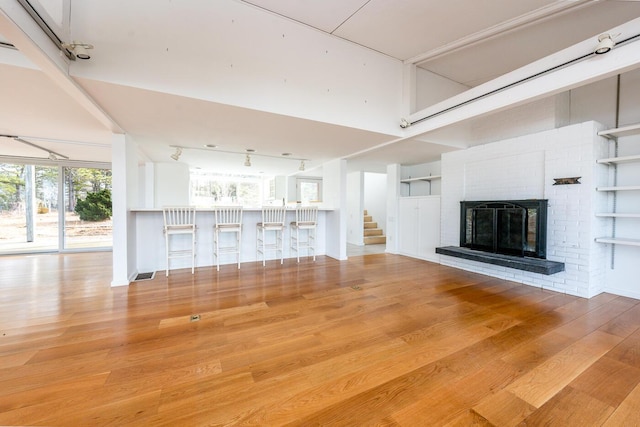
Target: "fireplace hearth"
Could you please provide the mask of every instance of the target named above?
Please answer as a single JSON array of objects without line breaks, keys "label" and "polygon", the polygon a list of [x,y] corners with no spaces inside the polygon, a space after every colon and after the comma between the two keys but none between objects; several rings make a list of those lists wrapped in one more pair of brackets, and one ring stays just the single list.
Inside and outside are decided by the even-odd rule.
[{"label": "fireplace hearth", "polygon": [[546,260],[547,199],[530,199],[525,200],[491,201],[461,201],[460,240],[460,247],[449,246],[436,248],[436,253],[453,257],[547,275],[558,273],[564,270],[564,263]]}]

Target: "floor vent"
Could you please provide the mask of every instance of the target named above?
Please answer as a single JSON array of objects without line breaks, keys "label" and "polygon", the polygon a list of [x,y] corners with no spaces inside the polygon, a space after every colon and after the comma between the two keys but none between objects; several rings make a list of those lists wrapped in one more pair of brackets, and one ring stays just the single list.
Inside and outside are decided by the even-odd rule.
[{"label": "floor vent", "polygon": [[151,280],[154,278],[155,274],[155,272],[149,272],[147,273],[139,273],[134,280],[135,282],[140,281]]}]

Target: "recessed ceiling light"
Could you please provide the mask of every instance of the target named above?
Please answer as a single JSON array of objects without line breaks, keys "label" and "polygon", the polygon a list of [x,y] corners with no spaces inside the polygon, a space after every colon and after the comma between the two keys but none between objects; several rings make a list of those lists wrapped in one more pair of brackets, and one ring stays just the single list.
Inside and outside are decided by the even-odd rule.
[{"label": "recessed ceiling light", "polygon": [[204,147],[209,148],[215,148],[218,146],[214,144],[205,144]]}]

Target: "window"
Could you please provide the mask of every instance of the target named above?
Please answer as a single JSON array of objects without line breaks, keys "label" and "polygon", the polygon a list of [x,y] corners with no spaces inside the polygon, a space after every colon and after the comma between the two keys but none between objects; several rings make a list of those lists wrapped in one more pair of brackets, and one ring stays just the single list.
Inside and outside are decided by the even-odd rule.
[{"label": "window", "polygon": [[261,177],[251,176],[218,174],[199,170],[191,170],[191,203],[200,207],[210,207],[215,205],[234,204],[238,204],[247,207],[257,207],[261,206],[263,198],[263,181]]},{"label": "window", "polygon": [[316,202],[322,201],[322,179],[318,178],[298,178],[296,183],[297,191],[297,200],[303,203]]},{"label": "window", "polygon": [[5,253],[18,252],[53,251],[58,248],[58,168],[29,164],[5,164],[0,164],[0,251]]},{"label": "window", "polygon": [[[65,249],[73,249],[91,247],[112,247],[112,228],[110,195],[112,178],[111,170],[90,168],[64,167],[64,227],[64,245]],[[80,215],[76,206],[80,200],[87,200],[87,196],[91,194],[97,194],[106,189],[109,197],[105,202],[108,206],[109,213],[108,217],[102,218],[98,214],[101,207],[92,205],[95,212],[88,212],[86,218]]]}]

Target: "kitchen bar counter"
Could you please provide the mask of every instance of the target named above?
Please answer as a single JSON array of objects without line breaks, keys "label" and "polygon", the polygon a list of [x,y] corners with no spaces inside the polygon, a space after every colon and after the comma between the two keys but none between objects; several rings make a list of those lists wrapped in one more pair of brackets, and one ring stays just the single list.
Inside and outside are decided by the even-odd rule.
[{"label": "kitchen bar counter", "polygon": [[[163,232],[163,217],[161,208],[133,208],[129,211],[135,215],[137,247],[137,272],[144,272],[160,271],[165,269],[165,242]],[[198,208],[196,215],[196,267],[215,266],[215,259],[213,255],[214,213],[214,208]],[[261,221],[261,208],[245,208],[243,212],[243,223],[241,263],[257,261],[256,246],[256,224]],[[334,209],[319,207],[316,235],[316,255],[325,255],[326,251],[325,236],[326,213]],[[295,206],[289,206],[287,210],[285,223],[286,227],[284,235],[284,257],[288,258],[294,256],[290,250],[290,222],[295,221]],[[173,236],[172,241],[172,248],[182,247],[187,248],[189,244],[188,236]],[[185,258],[171,260],[171,269],[190,268],[190,259]],[[234,267],[226,266],[224,268],[235,268],[235,254],[223,254],[220,259],[221,271],[224,264],[234,264]],[[221,245],[232,245],[233,235],[222,235]],[[270,263],[276,262],[276,251],[269,251],[266,256]],[[268,239],[274,239],[273,233],[269,233]],[[304,250],[301,255],[305,255]]]}]

